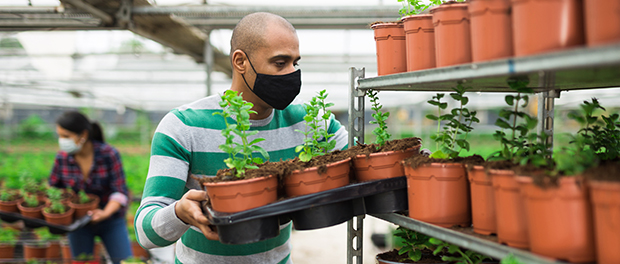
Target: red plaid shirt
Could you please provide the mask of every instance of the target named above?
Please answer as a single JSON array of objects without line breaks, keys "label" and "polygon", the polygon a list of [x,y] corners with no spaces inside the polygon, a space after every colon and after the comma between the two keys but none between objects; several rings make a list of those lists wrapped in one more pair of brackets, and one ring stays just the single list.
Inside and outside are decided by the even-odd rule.
[{"label": "red plaid shirt", "polygon": [[[89,176],[85,179],[73,155],[70,155],[63,151],[59,151],[56,156],[54,164],[49,180],[49,185],[60,188],[65,188],[70,185],[74,191],[84,190],[87,193],[95,194],[100,197],[100,202],[99,207],[103,209],[108,202],[112,194],[119,193],[125,195],[128,199],[128,190],[126,185],[125,176],[120,157],[120,155],[116,149],[109,145],[98,141],[92,141],[94,152],[94,162],[89,172]],[[123,206],[114,216],[117,217],[124,216],[127,206]]]}]

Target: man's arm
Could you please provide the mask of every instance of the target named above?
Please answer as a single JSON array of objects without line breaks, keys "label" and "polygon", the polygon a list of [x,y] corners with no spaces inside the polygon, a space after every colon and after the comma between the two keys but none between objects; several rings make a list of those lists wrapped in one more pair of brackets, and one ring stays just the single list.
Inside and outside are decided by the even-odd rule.
[{"label": "man's arm", "polygon": [[193,225],[203,231],[208,238],[212,238],[214,234],[208,227],[208,222],[200,210],[199,203],[207,195],[202,191],[197,191],[186,192],[186,183],[188,179],[190,150],[188,135],[184,130],[185,126],[181,115],[174,111],[165,116],[160,123],[153,138],[149,169],[143,192],[141,204],[134,219],[138,241],[144,248],[151,248],[167,246],[175,242]]}]

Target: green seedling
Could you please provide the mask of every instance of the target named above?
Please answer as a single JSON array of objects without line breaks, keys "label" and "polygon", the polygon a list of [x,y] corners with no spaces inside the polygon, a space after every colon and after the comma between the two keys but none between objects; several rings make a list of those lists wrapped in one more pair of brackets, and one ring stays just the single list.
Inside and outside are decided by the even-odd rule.
[{"label": "green seedling", "polygon": [[458,256],[442,256],[442,260],[457,264],[476,264],[480,263],[486,259],[491,259],[488,257],[470,250],[463,251],[457,246],[435,238],[430,238],[429,242],[437,247],[435,248],[433,254],[435,255],[439,254],[444,248],[448,250],[448,253],[453,254],[458,253]]},{"label": "green seedling", "polygon": [[509,255],[504,258],[500,261],[500,264],[525,264],[522,262],[515,256],[511,253]]},{"label": "green seedling", "polygon": [[19,231],[16,230],[11,228],[5,227],[0,227],[0,243],[3,244],[14,245],[17,241],[19,235]]},{"label": "green seedling", "polygon": [[422,256],[422,249],[429,249],[431,250],[435,247],[429,242],[430,237],[421,233],[407,229],[402,227],[398,227],[394,232],[394,236],[400,238],[403,245],[398,252],[399,255],[406,255],[407,257],[401,260],[403,263],[406,259],[416,262],[420,260]]},{"label": "green seedling", "polygon": [[324,155],[330,152],[336,146],[336,141],[334,140],[329,141],[329,138],[335,136],[327,131],[329,120],[332,112],[326,108],[333,106],[333,103],[326,103],[325,101],[328,95],[327,90],[322,90],[315,96],[314,96],[310,102],[305,104],[305,108],[307,113],[304,119],[306,126],[305,131],[295,130],[304,134],[304,144],[296,147],[295,151],[299,153],[299,159],[304,162],[308,162],[314,157]]},{"label": "green seedling", "polygon": [[576,133],[584,138],[584,142],[585,146],[594,151],[600,160],[613,160],[620,157],[620,116],[616,113],[607,116],[603,115],[598,116],[594,114],[597,111],[607,111],[596,98],[592,98],[591,102],[585,101],[580,105],[581,113],[569,113],[568,117],[578,122],[583,127]]},{"label": "green seedling", "polygon": [[[529,115],[524,109],[528,106],[529,100],[529,95],[533,94],[533,90],[527,87],[529,83],[529,78],[509,78],[508,85],[518,93],[516,95],[505,95],[505,101],[511,109],[502,109],[499,114],[499,117],[494,124],[503,129],[496,131],[493,137],[501,143],[502,149],[490,155],[489,160],[507,160],[519,165],[531,164],[537,167],[548,166],[551,161],[546,157],[551,154],[547,144],[548,135],[544,134],[540,135],[529,132],[537,127],[538,123],[538,119]],[[509,130],[508,134],[502,130]]]},{"label": "green seedling", "polygon": [[[440,5],[445,2],[448,2],[444,0],[430,0],[430,3],[426,4],[425,4],[423,0],[398,0],[398,2],[403,4],[403,8],[399,9],[399,13],[402,17],[406,16],[419,14],[431,7]],[[464,0],[460,0],[458,1],[462,1]]]},{"label": "green seedling", "polygon": [[35,207],[39,206],[39,201],[37,195],[31,194],[26,194],[24,197],[24,201],[27,207]]},{"label": "green seedling", "polygon": [[378,92],[371,89],[367,93],[368,97],[369,97],[372,104],[372,108],[371,109],[375,112],[371,115],[375,120],[370,122],[370,124],[376,124],[379,126],[374,129],[372,133],[376,136],[375,143],[378,144],[378,148],[383,147],[388,140],[389,142],[391,135],[387,130],[387,126],[386,122],[390,114],[389,112],[384,112],[386,113],[381,112],[382,106],[379,102],[377,96]]},{"label": "green seedling", "polygon": [[60,189],[51,187],[47,191],[47,195],[50,202],[50,205],[43,210],[47,213],[60,214],[62,214],[66,212],[65,204],[64,206],[61,201],[62,199],[62,192]]},{"label": "green seedling", "polygon": [[[428,114],[426,117],[437,122],[437,134],[430,136],[436,143],[436,151],[429,157],[434,158],[445,159],[457,157],[463,149],[469,151],[470,145],[466,138],[473,129],[472,124],[481,122],[476,116],[476,111],[471,111],[465,107],[469,101],[468,97],[464,96],[467,89],[460,84],[453,88],[454,92],[449,94],[451,98],[458,102],[459,106],[453,109],[448,113],[441,115],[442,111],[448,107],[448,103],[441,101],[445,94],[439,93],[427,102],[437,108],[437,115]],[[442,121],[445,121],[445,125],[441,128]]]},{"label": "green seedling", "polygon": [[7,202],[14,201],[20,197],[16,190],[6,189],[8,188],[2,188],[2,190],[0,190],[0,201]]},{"label": "green seedling", "polygon": [[84,190],[80,190],[78,193],[78,203],[81,204],[85,204],[91,202],[91,197],[89,197],[87,193]]},{"label": "green seedling", "polygon": [[[228,168],[233,169],[233,175],[238,178],[244,178],[246,170],[258,168],[257,164],[263,164],[263,158],[253,156],[253,152],[259,152],[265,159],[269,159],[268,153],[261,147],[255,144],[265,140],[263,138],[259,138],[249,141],[248,137],[256,135],[259,131],[249,131],[251,125],[250,120],[250,114],[256,114],[257,112],[252,110],[253,104],[244,100],[240,93],[228,89],[221,97],[222,101],[218,104],[223,108],[223,111],[212,114],[223,116],[226,127],[221,133],[227,141],[218,148],[228,154],[228,158],[224,160]],[[239,137],[241,143],[235,142],[235,134]]]}]

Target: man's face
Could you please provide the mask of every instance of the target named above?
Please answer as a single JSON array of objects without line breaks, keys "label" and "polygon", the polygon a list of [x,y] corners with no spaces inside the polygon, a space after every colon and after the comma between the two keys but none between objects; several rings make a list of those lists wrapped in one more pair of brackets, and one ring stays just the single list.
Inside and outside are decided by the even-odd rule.
[{"label": "man's face", "polygon": [[294,72],[296,69],[297,64],[300,59],[299,42],[296,33],[279,26],[275,26],[267,29],[265,33],[265,46],[257,49],[255,54],[249,54],[251,62],[258,73],[272,75],[282,75]]}]

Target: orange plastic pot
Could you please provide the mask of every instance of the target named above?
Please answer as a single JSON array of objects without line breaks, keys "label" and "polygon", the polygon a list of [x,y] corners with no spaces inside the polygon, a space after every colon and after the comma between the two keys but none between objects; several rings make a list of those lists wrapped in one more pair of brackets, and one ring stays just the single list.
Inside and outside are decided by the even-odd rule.
[{"label": "orange plastic pot", "polygon": [[46,251],[46,258],[54,260],[61,259],[62,255],[61,254],[61,248],[60,241],[51,241],[49,246]]},{"label": "orange plastic pot", "polygon": [[620,0],[584,0],[585,18],[586,41],[588,46],[595,46],[620,42]]},{"label": "orange plastic pot", "polygon": [[491,179],[487,174],[483,166],[475,166],[468,171],[468,176],[470,185],[470,189],[472,208],[472,219],[474,232],[485,235],[496,234],[497,232],[496,215],[494,192]]},{"label": "orange plastic pot", "polygon": [[293,197],[315,193],[340,187],[348,185],[349,181],[350,165],[351,157],[343,160],[327,165],[324,171],[320,172],[318,167],[309,168],[302,171],[296,170],[284,178],[284,187],[287,197]]},{"label": "orange plastic pot", "polygon": [[559,179],[559,186],[542,188],[534,184],[532,177],[520,176],[517,179],[524,199],[528,224],[530,247],[531,252],[554,258],[566,260],[570,262],[594,262],[596,259],[595,255],[593,222],[587,187],[583,178],[578,176],[570,177],[563,177]]},{"label": "orange plastic pot", "polygon": [[15,246],[10,244],[0,243],[0,259],[13,259],[14,257]]},{"label": "orange plastic pot", "polygon": [[36,242],[34,243],[24,243],[23,248],[23,253],[24,257],[26,260],[35,259],[45,259],[47,254],[47,249],[49,248],[50,244],[49,242]]},{"label": "orange plastic pot", "polygon": [[75,219],[79,219],[87,215],[88,211],[92,210],[97,209],[99,205],[100,199],[99,197],[93,194],[86,194],[90,197],[91,201],[91,202],[83,204],[78,203],[79,196],[72,197],[74,198],[68,202],[68,205],[75,210],[74,213],[74,217]]},{"label": "orange plastic pot", "polygon": [[560,50],[584,44],[583,10],[582,0],[511,0],[512,4],[512,13],[514,48],[515,56],[523,56]]},{"label": "orange plastic pot", "polygon": [[0,201],[0,211],[2,211],[12,213],[20,213],[18,207],[16,206],[24,200],[20,198],[13,201]]},{"label": "orange plastic pot", "polygon": [[472,61],[477,62],[503,58],[513,56],[512,25],[510,11],[510,0],[470,0],[468,11],[470,15],[471,29],[472,55]]},{"label": "orange plastic pot", "polygon": [[75,210],[72,208],[68,207],[68,209],[65,213],[59,214],[49,213],[45,212],[45,209],[42,210],[42,213],[46,221],[52,224],[61,225],[69,225],[73,222],[73,218]]},{"label": "orange plastic pot", "polygon": [[415,15],[403,17],[402,20],[404,27],[406,39],[406,56],[407,71],[413,71],[434,68],[436,64],[435,49],[435,44],[434,29],[432,21],[432,15],[425,14],[423,15]]},{"label": "orange plastic pot", "polygon": [[218,182],[203,183],[210,199],[213,210],[230,213],[238,212],[262,206],[273,202],[277,200],[277,188],[278,184],[277,177],[271,175],[266,177],[260,177],[242,180]]},{"label": "orange plastic pot", "polygon": [[409,217],[418,220],[445,227],[449,227],[457,225],[462,226],[471,226],[471,220],[470,197],[466,173],[462,164],[458,163],[432,163],[422,165],[414,169],[409,166],[404,166],[408,189],[408,197]]},{"label": "orange plastic pot", "polygon": [[362,182],[404,176],[404,169],[401,161],[412,156],[419,151],[419,146],[403,151],[393,151],[374,153],[367,156],[365,155],[358,155],[353,160],[353,165],[355,172],[355,176],[357,180]]},{"label": "orange plastic pot", "polygon": [[598,181],[590,181],[589,186],[594,218],[595,235],[597,250],[597,258],[599,263],[620,263],[620,234],[620,182]]},{"label": "orange plastic pot", "polygon": [[407,70],[406,51],[404,27],[402,23],[380,23],[370,26],[374,31],[374,36],[376,43],[377,64],[379,76],[397,73],[406,72]]},{"label": "orange plastic pot", "polygon": [[430,10],[433,17],[434,34],[435,38],[436,66],[440,67],[472,62],[470,32],[470,20],[468,10],[468,3],[457,3],[449,4],[443,4]]},{"label": "orange plastic pot", "polygon": [[17,206],[20,212],[23,216],[32,218],[43,219],[42,210],[45,205],[44,201],[39,201],[39,206],[35,207],[29,207],[25,206],[25,202],[21,201],[23,202],[17,204]]},{"label": "orange plastic pot", "polygon": [[525,249],[529,248],[529,239],[526,212],[523,200],[520,193],[520,188],[513,171],[509,170],[489,170],[488,173],[491,178],[494,191],[496,214],[497,232],[498,242],[514,247]]}]

